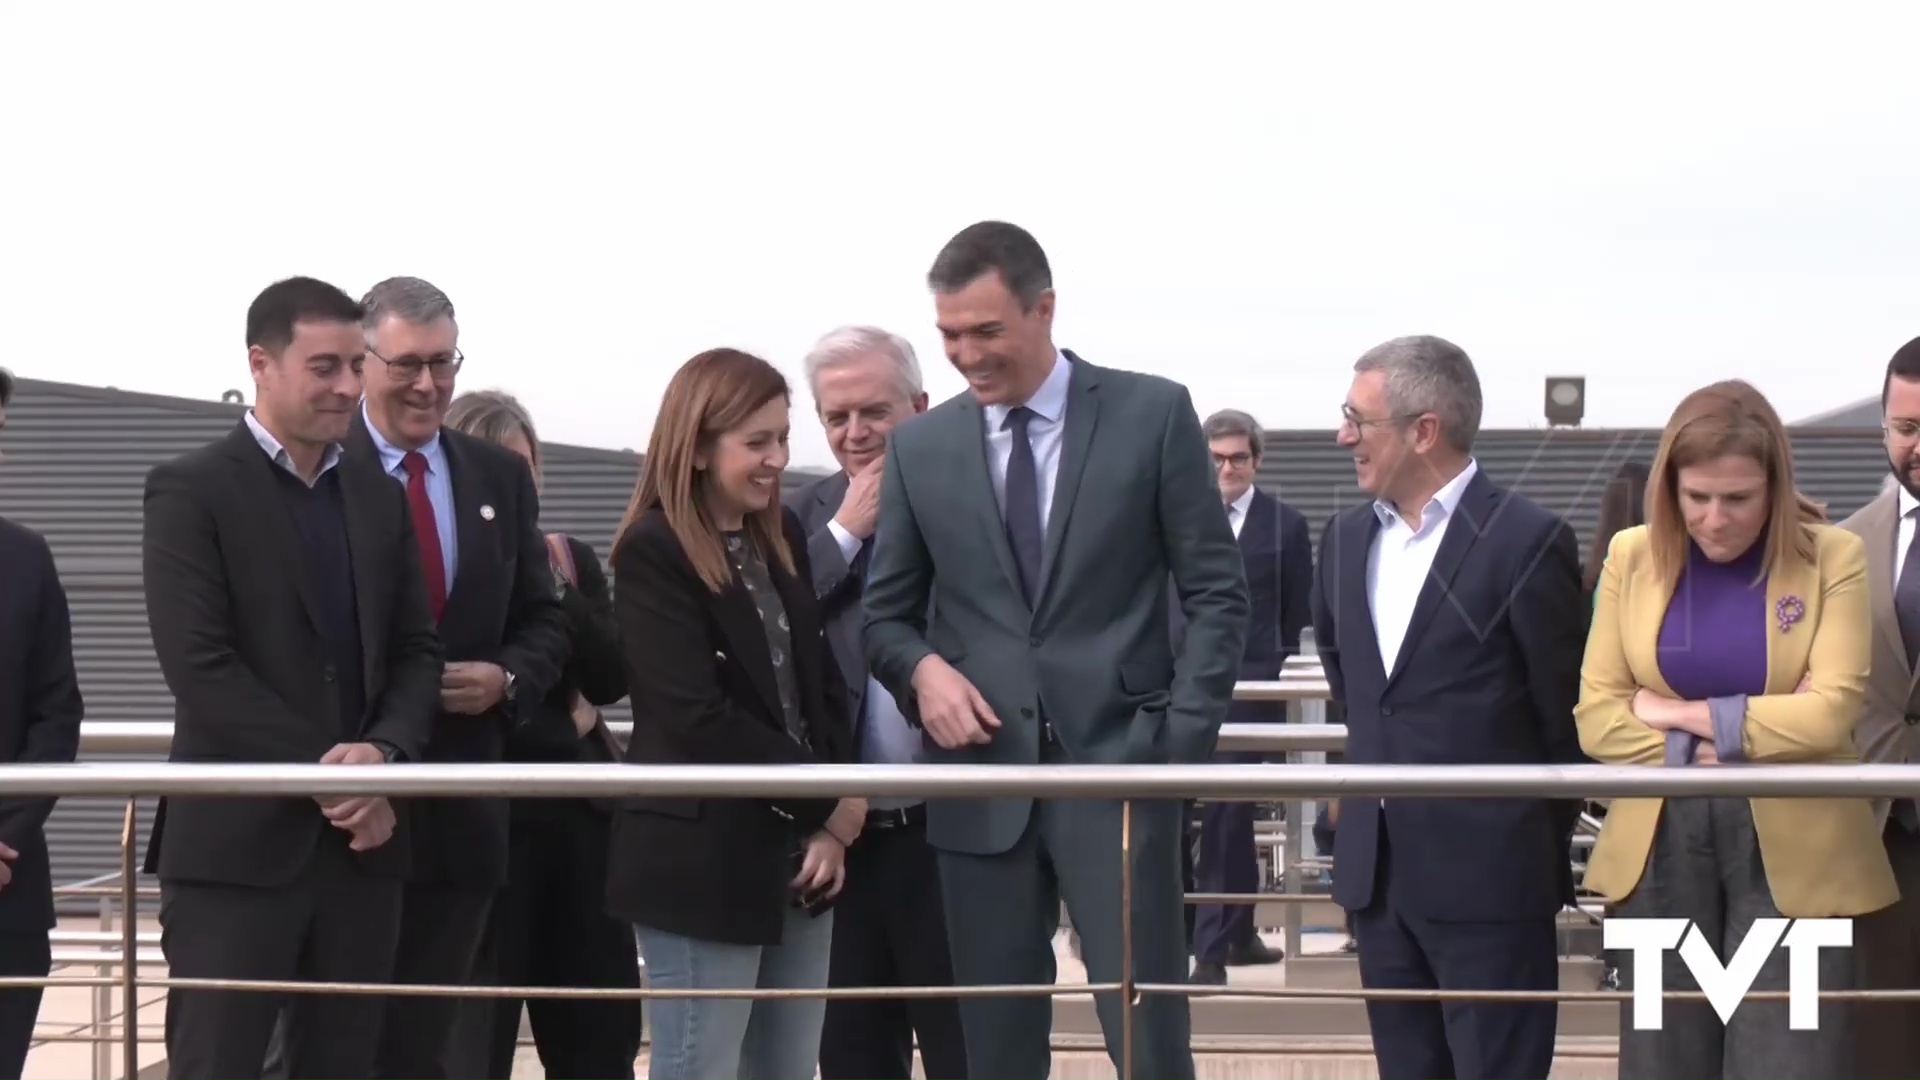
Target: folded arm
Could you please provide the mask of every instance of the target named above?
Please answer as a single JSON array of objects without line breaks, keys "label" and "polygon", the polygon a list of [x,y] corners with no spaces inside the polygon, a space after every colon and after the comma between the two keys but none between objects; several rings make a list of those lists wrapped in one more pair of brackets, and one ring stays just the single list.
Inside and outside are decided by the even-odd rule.
[{"label": "folded arm", "polygon": [[1628,665],[1622,639],[1622,574],[1617,550],[1621,541],[1617,536],[1611,544],[1600,578],[1580,674],[1580,697],[1573,713],[1582,751],[1600,763],[1652,765],[1662,763],[1666,755],[1667,735],[1634,714],[1633,701],[1640,688]]}]

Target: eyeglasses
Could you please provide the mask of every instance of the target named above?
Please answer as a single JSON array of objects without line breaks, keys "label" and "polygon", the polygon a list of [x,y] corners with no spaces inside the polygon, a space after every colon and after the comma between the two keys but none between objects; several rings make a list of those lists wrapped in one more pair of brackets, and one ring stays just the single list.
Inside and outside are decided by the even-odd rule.
[{"label": "eyeglasses", "polygon": [[451,355],[443,355],[429,358],[409,355],[388,359],[369,347],[367,353],[385,364],[390,375],[404,383],[416,382],[423,371],[430,371],[434,382],[444,383],[451,381],[464,363],[464,355],[456,348]]},{"label": "eyeglasses", "polygon": [[1888,421],[1882,425],[1883,434],[1891,441],[1912,442],[1920,439],[1920,421],[1905,419],[1896,419]]},{"label": "eyeglasses", "polygon": [[1342,426],[1351,428],[1358,432],[1370,427],[1409,423],[1427,414],[1421,413],[1388,416],[1379,418],[1367,418],[1360,416],[1349,404],[1341,407]]},{"label": "eyeglasses", "polygon": [[1253,456],[1247,452],[1237,452],[1225,455],[1214,452],[1211,456],[1216,468],[1227,466],[1242,468],[1250,464]]}]

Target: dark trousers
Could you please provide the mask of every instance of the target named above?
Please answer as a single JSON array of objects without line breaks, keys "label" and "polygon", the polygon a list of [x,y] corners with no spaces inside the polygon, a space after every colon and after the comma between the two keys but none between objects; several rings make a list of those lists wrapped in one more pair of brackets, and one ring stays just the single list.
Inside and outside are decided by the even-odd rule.
[{"label": "dark trousers", "polygon": [[[1920,839],[1896,821],[1888,821],[1884,842],[1902,894],[1893,906],[1855,920],[1855,949],[1861,987],[1875,989],[1920,989]],[[1907,1080],[1920,1076],[1920,1001],[1880,1002],[1857,1002],[1854,1022],[1856,1062],[1850,1076]]]},{"label": "dark trousers", "polygon": [[[1554,990],[1559,986],[1555,918],[1494,922],[1440,922],[1417,914],[1418,881],[1397,881],[1391,874],[1387,838],[1383,827],[1376,864],[1376,890],[1367,907],[1352,913],[1362,987],[1369,989]],[[1551,1068],[1557,1024],[1556,1002],[1527,1002],[1374,1000],[1366,1004],[1379,1075],[1430,1080],[1545,1080]]]},{"label": "dark trousers", "polygon": [[[0,989],[0,1080],[20,1080],[31,1042],[43,995],[42,987]],[[45,931],[22,933],[6,931],[0,933],[0,977],[25,978],[44,978],[50,973],[51,962],[49,939]]]},{"label": "dark trousers", "polygon": [[[1251,894],[1259,892],[1259,867],[1255,844],[1255,804],[1247,802],[1213,802],[1202,804],[1192,892]],[[1191,952],[1197,961],[1224,965],[1232,949],[1250,944],[1257,936],[1254,921],[1254,906],[1249,904],[1189,905]],[[1264,759],[1260,754],[1217,753],[1216,762],[1232,764],[1258,763]]]},{"label": "dark trousers", "polygon": [[[404,890],[400,936],[395,957],[392,981],[399,984],[432,985],[470,985],[494,894],[442,883],[408,882]],[[375,1075],[386,1080],[442,1080],[453,1075],[447,1058],[462,999],[451,996],[395,996],[385,999]]]},{"label": "dark trousers", "polygon": [[[606,817],[584,800],[517,800],[513,807],[509,881],[494,907],[482,971],[497,985],[633,989],[640,986],[637,946],[632,926],[605,913],[605,883],[609,825]],[[476,999],[466,1004],[486,1018],[483,1032],[476,1028],[472,1036],[485,1047],[485,1071],[475,1072],[464,1066],[455,1075],[510,1078],[524,1008],[545,1076],[551,1080],[632,1080],[642,1037],[642,1011],[639,999]]]},{"label": "dark trousers", "polygon": [[[162,946],[172,977],[382,983],[390,979],[400,924],[400,882],[361,873],[343,836],[323,835],[302,877],[283,887],[265,888],[161,880]],[[286,1009],[285,1074],[296,1079],[371,1076],[381,1020],[382,998],[377,995],[270,994],[255,991],[168,990],[165,1027],[169,1074],[173,1078],[261,1078],[269,1039],[284,1001]]]},{"label": "dark trousers", "polygon": [[[1679,798],[1664,801],[1652,849],[1638,885],[1609,914],[1616,917],[1687,917],[1723,960],[1733,958],[1758,918],[1780,918],[1766,876],[1747,798]],[[1839,1002],[1821,1002],[1818,1031],[1789,1030],[1787,1001],[1742,1002],[1725,1024],[1707,1001],[1665,1001],[1662,1030],[1634,1030],[1631,1000],[1622,1003],[1618,1075],[1624,1080],[1706,1077],[1746,1080],[1852,1076],[1851,1010]],[[1822,989],[1851,989],[1856,950],[1819,949],[1819,983]],[[1788,987],[1788,953],[1776,948],[1760,967],[1751,991],[1785,991]],[[1677,950],[1664,953],[1663,984],[1668,991],[1700,989]],[[1639,979],[1630,950],[1613,952],[1622,991],[1631,991]]]},{"label": "dark trousers", "polygon": [[1188,801],[1181,804],[1180,864],[1182,888],[1182,915],[1185,945],[1188,954],[1193,955],[1197,926],[1197,907],[1185,900],[1185,895],[1198,891],[1196,865],[1197,828],[1194,824],[1196,802]]},{"label": "dark trousers", "polygon": [[[953,978],[936,853],[927,843],[922,809],[909,810],[906,824],[869,823],[847,855],[846,885],[836,904],[829,987],[949,986]],[[968,1074],[958,1003],[954,998],[833,999],[827,1003],[819,1056],[821,1080],[911,1080],[916,1036],[927,1080],[963,1080]]]}]

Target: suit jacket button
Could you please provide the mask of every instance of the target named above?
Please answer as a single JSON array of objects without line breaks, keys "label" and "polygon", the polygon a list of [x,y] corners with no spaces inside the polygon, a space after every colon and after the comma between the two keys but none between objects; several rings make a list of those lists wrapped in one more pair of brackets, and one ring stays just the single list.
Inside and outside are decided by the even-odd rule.
[{"label": "suit jacket button", "polygon": [[1034,647],[1038,647],[1042,645],[1042,638],[1038,636],[1032,636],[1029,640],[1030,646]]},{"label": "suit jacket button", "polygon": [[1034,714],[1032,709],[1024,707],[1020,709],[1021,717],[1031,719]]},{"label": "suit jacket button", "polygon": [[328,664],[323,667],[323,677],[324,681],[331,683],[336,681],[337,675],[334,665]]},{"label": "suit jacket button", "polygon": [[1912,726],[1920,723],[1920,714],[1909,713],[1904,716],[1904,720],[1907,725]]},{"label": "suit jacket button", "polygon": [[1391,717],[1394,711],[1391,706],[1382,706],[1380,710],[1380,715],[1383,717]]}]

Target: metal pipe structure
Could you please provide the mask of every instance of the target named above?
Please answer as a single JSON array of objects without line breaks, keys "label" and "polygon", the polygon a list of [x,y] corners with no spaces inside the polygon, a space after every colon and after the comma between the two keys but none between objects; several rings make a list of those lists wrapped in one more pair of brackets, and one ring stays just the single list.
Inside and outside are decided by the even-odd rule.
[{"label": "metal pipe structure", "polygon": [[1280,798],[1441,797],[1617,798],[1694,796],[1871,798],[1920,796],[1920,764],[1742,764],[1700,769],[1591,765],[1097,765],[800,765],[796,766],[561,764],[529,763],[353,765],[233,763],[84,762],[73,764],[0,764],[0,789],[17,796],[240,796],[541,797],[688,797],[729,798],[918,796],[932,798],[1023,796],[1116,799],[1192,799],[1259,801]]}]

